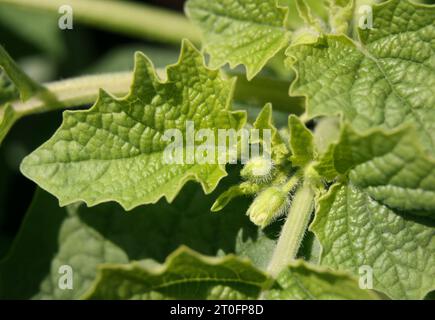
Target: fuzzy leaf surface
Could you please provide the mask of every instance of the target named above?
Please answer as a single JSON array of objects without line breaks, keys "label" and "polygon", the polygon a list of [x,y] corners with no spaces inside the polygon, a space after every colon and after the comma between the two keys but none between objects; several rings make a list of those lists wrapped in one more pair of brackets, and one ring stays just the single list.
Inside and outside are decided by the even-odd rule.
[{"label": "fuzzy leaf surface", "polygon": [[435,232],[433,220],[411,217],[398,210],[394,210],[378,202],[370,197],[368,193],[352,185],[337,184],[320,200],[318,210],[311,228],[321,243],[323,249],[321,257],[321,264],[337,270],[345,270],[359,276],[361,267],[369,267],[373,272],[373,285],[375,289],[385,293],[394,299],[422,299],[427,293],[435,288]]},{"label": "fuzzy leaf surface", "polygon": [[298,74],[298,80],[292,85],[291,94],[308,97],[307,112],[310,117],[341,114],[357,129],[365,129],[375,126],[383,126],[387,128],[393,128],[405,123],[412,123],[419,131],[419,137],[427,151],[435,152],[435,70],[435,6],[416,4],[406,0],[391,0],[373,7],[373,29],[359,30],[359,41],[355,42],[343,35],[327,35],[320,37],[316,43],[296,45],[288,48],[289,63],[293,65]]},{"label": "fuzzy leaf surface", "polygon": [[331,177],[331,171],[343,175],[348,175],[351,184],[366,192],[370,197],[388,207],[414,215],[435,218],[435,160],[424,153],[419,145],[413,130],[404,128],[390,132],[376,129],[364,134],[359,134],[346,125],[341,133],[340,141],[336,145],[332,145],[330,151],[326,153],[317,165],[318,172],[325,177]]}]

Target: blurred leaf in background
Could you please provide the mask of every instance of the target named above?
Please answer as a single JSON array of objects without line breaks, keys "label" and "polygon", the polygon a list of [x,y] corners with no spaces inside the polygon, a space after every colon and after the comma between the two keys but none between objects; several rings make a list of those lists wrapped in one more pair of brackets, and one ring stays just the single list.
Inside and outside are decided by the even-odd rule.
[{"label": "blurred leaf in background", "polygon": [[[219,193],[238,180],[237,169],[233,171],[212,195],[204,195],[199,186],[189,182],[184,190],[171,205],[163,199],[156,204],[139,207],[126,214],[118,204],[110,203],[90,208],[78,203],[62,208],[58,208],[58,201],[44,190],[38,190],[11,251],[5,260],[0,262],[0,298],[78,298],[87,290],[94,279],[98,263],[125,263],[135,260],[151,259],[158,262],[163,262],[165,257],[181,245],[186,245],[201,253],[212,256],[233,253],[252,258],[258,267],[264,268],[274,245],[273,232],[267,236],[256,228],[244,213],[250,202],[248,198],[239,198],[218,214],[210,214],[210,208]],[[60,290],[57,285],[58,267],[66,263],[74,269],[74,290]]]},{"label": "blurred leaf in background", "polygon": [[86,70],[85,74],[89,74],[109,72],[116,72],[132,70],[134,66],[134,52],[140,51],[150,58],[156,68],[163,68],[168,65],[176,63],[178,59],[179,51],[177,48],[158,46],[145,45],[141,43],[132,44],[116,47],[112,49],[105,54],[93,65]]},{"label": "blurred leaf in background", "polygon": [[10,32],[14,33],[28,42],[32,44],[37,48],[46,53],[52,58],[57,60],[63,57],[67,51],[61,35],[61,31],[57,26],[58,17],[48,13],[19,7],[10,7],[0,4],[0,25]]}]

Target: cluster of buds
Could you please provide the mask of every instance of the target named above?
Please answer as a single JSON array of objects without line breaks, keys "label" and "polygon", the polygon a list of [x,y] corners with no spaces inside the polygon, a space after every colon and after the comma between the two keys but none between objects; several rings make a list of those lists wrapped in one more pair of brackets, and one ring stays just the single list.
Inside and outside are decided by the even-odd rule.
[{"label": "cluster of buds", "polygon": [[257,186],[256,197],[247,211],[247,214],[252,222],[258,226],[264,228],[269,225],[279,217],[285,214],[289,209],[291,201],[291,195],[300,182],[300,175],[294,175],[289,178],[286,173],[279,169],[279,164],[275,169],[274,163],[269,157],[254,157],[246,163],[244,167],[241,171],[241,176],[248,181],[244,183]]}]

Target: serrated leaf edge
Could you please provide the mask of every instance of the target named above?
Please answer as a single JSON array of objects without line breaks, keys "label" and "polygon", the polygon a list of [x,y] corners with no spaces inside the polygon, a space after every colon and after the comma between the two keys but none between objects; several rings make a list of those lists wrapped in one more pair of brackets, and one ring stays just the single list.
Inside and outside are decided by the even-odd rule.
[{"label": "serrated leaf edge", "polygon": [[[169,82],[168,75],[168,71],[182,63],[187,50],[192,50],[197,54],[202,56],[203,66],[207,71],[218,72],[223,79],[223,76],[218,69],[208,67],[205,63],[205,59],[200,52],[188,39],[183,38],[179,57],[176,63],[168,65],[160,77],[153,63],[147,56],[140,52],[136,52],[134,56],[135,60],[135,64],[133,74],[133,80],[128,94],[122,97],[117,97],[109,93],[102,89],[99,90],[99,94],[95,103],[88,110],[67,110],[63,112],[63,120],[61,125],[51,137],[55,136],[65,124],[66,118],[69,114],[79,113],[92,111],[97,109],[102,98],[107,96],[116,101],[122,101],[128,98],[134,93],[135,77],[140,59],[144,59],[149,64],[152,75],[159,83],[164,85]],[[110,197],[102,198],[98,200],[88,201],[80,197],[76,199],[66,200],[62,200],[56,195],[59,201],[59,205],[63,207],[79,201],[84,203],[89,207],[103,203],[113,201],[121,205],[125,211],[129,211],[143,204],[154,204],[164,197],[170,203],[174,200],[185,184],[190,181],[194,181],[199,182],[205,194],[210,194],[216,188],[220,181],[228,175],[223,164],[219,164],[216,169],[221,171],[221,177],[209,186],[205,181],[201,181],[196,173],[189,173],[184,175],[175,188],[173,194],[169,194],[163,193],[153,201],[143,202],[139,204],[126,204]],[[226,110],[239,121],[240,130],[245,124],[247,118],[246,111],[235,110],[231,111],[231,102],[233,98],[237,77],[231,77],[225,78],[228,82],[230,88],[228,96],[225,103],[226,105],[224,110]],[[27,172],[24,165],[26,157],[21,163],[20,170],[23,175],[31,180],[33,180]],[[51,193],[44,185],[37,184],[43,189]],[[51,138],[38,148],[44,147],[51,139]]]}]

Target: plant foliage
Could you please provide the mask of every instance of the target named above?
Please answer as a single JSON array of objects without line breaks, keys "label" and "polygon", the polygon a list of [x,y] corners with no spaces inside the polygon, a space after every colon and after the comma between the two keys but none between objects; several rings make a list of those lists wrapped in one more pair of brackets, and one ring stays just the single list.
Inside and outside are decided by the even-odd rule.
[{"label": "plant foliage", "polygon": [[[182,40],[179,61],[161,72],[144,53],[135,53],[133,79],[128,95],[121,97],[101,89],[91,108],[63,111],[63,122],[53,136],[23,159],[20,172],[39,186],[10,252],[0,263],[0,298],[69,299],[375,299],[424,299],[435,287],[435,6],[405,0],[363,1],[188,0],[185,7],[186,15],[202,34],[202,52],[189,40]],[[163,153],[171,142],[164,137],[167,130],[178,129],[187,133],[187,122],[193,123],[195,130],[244,129],[268,129],[272,133],[269,150],[264,135],[248,141],[271,154],[269,160],[252,158],[242,167],[227,163],[165,163]],[[0,46],[0,143],[20,117],[32,114],[33,99],[46,105],[69,108],[80,106],[56,92],[30,79]],[[303,97],[305,113],[293,114],[295,100],[277,107],[263,103],[265,88],[255,89],[256,81],[287,81],[290,97]],[[58,289],[59,266],[70,265],[74,271],[74,290]],[[362,288],[361,271],[370,269],[373,286]],[[250,107],[238,94],[241,82],[252,99]],[[372,17],[361,16],[360,6],[370,6]],[[247,72],[231,70],[242,64]],[[190,151],[184,146],[181,153],[185,156]],[[77,90],[77,101],[84,101]]]}]

